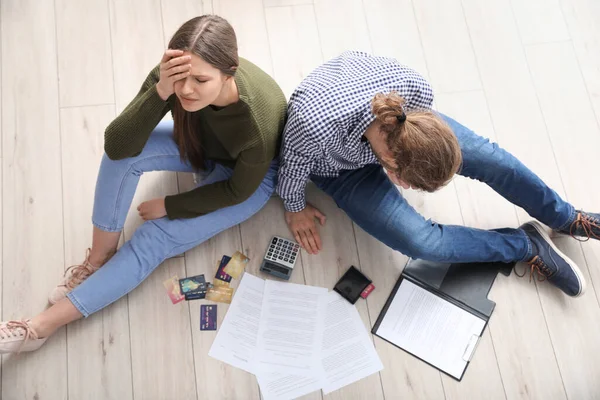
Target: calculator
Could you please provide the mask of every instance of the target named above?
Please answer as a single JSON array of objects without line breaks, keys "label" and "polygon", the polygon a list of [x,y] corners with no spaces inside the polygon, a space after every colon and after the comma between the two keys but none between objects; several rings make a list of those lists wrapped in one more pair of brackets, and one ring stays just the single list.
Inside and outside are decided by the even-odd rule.
[{"label": "calculator", "polygon": [[299,244],[290,240],[278,236],[274,236],[271,241],[267,250],[260,269],[262,271],[282,279],[289,280],[291,275],[300,250]]}]

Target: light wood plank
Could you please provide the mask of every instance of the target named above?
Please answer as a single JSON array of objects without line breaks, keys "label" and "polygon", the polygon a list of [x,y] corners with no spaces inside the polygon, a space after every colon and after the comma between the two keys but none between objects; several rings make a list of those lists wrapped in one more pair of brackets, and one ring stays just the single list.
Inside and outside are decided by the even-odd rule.
[{"label": "light wood plank", "polygon": [[[2,32],[2,106],[3,194],[3,267],[2,315],[5,320],[33,316],[46,306],[48,292],[61,277],[64,267],[59,125],[54,6],[53,1],[21,1],[17,2],[1,2],[0,21]],[[10,399],[33,398],[67,398],[65,344],[65,330],[61,329],[53,335],[39,351],[19,356],[4,356],[2,371],[2,398]]]},{"label": "light wood plank", "polygon": [[[527,47],[527,55],[540,103],[547,125],[568,198],[576,207],[594,211],[597,206],[600,192],[585,184],[587,179],[582,179],[590,168],[594,168],[586,150],[598,145],[600,129],[594,113],[593,104],[590,104],[589,92],[584,80],[581,76],[576,52],[570,42]],[[600,247],[597,242],[593,241],[583,246],[589,265],[595,265],[600,256]],[[565,108],[558,113],[552,111],[553,101],[552,97],[559,94],[565,102]],[[597,269],[590,270],[596,282],[600,282],[600,275],[596,273]],[[558,51],[558,58],[554,61],[549,52],[554,50]],[[563,133],[567,131],[573,133],[567,138]],[[543,64],[551,59],[551,63]]]},{"label": "light wood plank", "polygon": [[171,38],[180,26],[192,18],[212,13],[212,4],[210,0],[196,1],[198,0],[169,0],[167,1],[161,1],[162,17],[164,32],[164,40],[165,46],[167,46]]},{"label": "light wood plank", "polygon": [[58,55],[58,66],[60,97],[60,107],[66,107],[104,104],[112,104],[114,100],[114,92],[110,34],[107,2],[103,0],[95,0],[83,2],[76,2],[65,0],[57,0],[55,4],[56,12],[56,30]]},{"label": "light wood plank", "polygon": [[[574,49],[570,42],[526,46],[527,58],[536,90],[559,168],[564,177],[563,182],[570,200],[578,205],[587,209],[592,209],[600,204],[600,191],[591,188],[585,176],[595,169],[593,158],[587,157],[589,148],[600,146],[600,130],[587,94],[585,84],[580,73]],[[556,101],[559,97],[561,101],[560,113],[556,109]],[[567,136],[564,132],[570,132]]]},{"label": "light wood plank", "polygon": [[523,44],[543,43],[568,40],[570,37],[560,6],[560,0],[511,0],[513,10]]},{"label": "light wood plank", "polygon": [[227,19],[233,27],[236,33],[238,43],[239,55],[254,63],[266,72],[272,74],[273,69],[269,45],[268,34],[265,21],[265,15],[262,0],[245,0],[242,2],[235,0],[212,0],[213,12]]},{"label": "light wood plank", "polygon": [[[589,148],[600,146],[600,130],[587,94],[585,84],[579,71],[576,55],[570,42],[526,46],[526,53],[538,97],[558,166],[563,177],[563,183],[569,199],[578,206],[592,210],[600,204],[600,192],[589,185],[586,175],[595,169],[594,159],[589,156]],[[560,111],[556,110],[556,99],[561,98]],[[594,179],[590,174],[589,179]]]},{"label": "light wood plank", "polygon": [[[129,296],[129,303],[133,391],[134,398],[196,398],[196,388],[193,359],[190,321],[187,303],[173,306],[164,291],[163,281],[173,275],[185,276],[184,258],[180,257],[165,262]],[[110,15],[116,90],[116,103],[118,112],[132,100],[150,70],[159,62],[164,50],[164,32],[162,27],[161,6],[159,0],[148,2],[140,0],[126,3],[117,1],[110,1]],[[178,192],[176,174],[171,172],[156,172],[143,175],[133,200],[124,229],[125,240],[129,240],[142,221],[136,209],[141,202]],[[150,362],[146,360],[161,360],[158,362]]]},{"label": "light wood plank", "polygon": [[[69,386],[69,394],[70,398],[109,399],[125,399],[132,398],[131,363],[130,352],[129,317],[126,302],[118,302],[84,320],[80,320],[67,327]],[[68,108],[61,110],[61,128],[64,216],[65,242],[65,257],[68,265],[80,264],[85,255],[85,249],[91,245],[92,231],[91,217],[93,205],[96,177],[103,152],[103,133],[106,126],[114,117],[114,105],[104,106]]]},{"label": "light wood plank", "polygon": [[391,2],[387,0],[370,0],[364,3],[364,8],[371,40],[372,52],[377,55],[392,57],[416,70],[424,76],[428,76],[428,72],[421,42],[421,38],[413,10],[412,0],[395,0]]},{"label": "light wood plank", "polygon": [[[2,145],[3,141],[2,132],[3,125],[2,124],[2,103],[1,94],[0,95],[0,226],[2,226],[3,220],[3,210],[2,206],[3,190],[3,160]],[[3,289],[3,240],[2,231],[0,228],[0,289]],[[0,17],[0,94],[2,91],[2,79],[1,79],[3,67],[2,36],[3,38],[2,21]],[[0,357],[0,395],[3,393],[2,390],[2,357]],[[0,317],[2,312],[2,296],[0,296]]]},{"label": "light wood plank", "polygon": [[310,5],[314,4],[314,0],[263,0],[264,6],[267,7],[276,7],[291,6],[306,5]]},{"label": "light wood plank", "polygon": [[130,323],[132,328],[131,351],[133,374],[133,390],[135,399],[196,399],[197,395],[192,346],[189,305],[186,301],[173,305],[165,291],[163,281],[175,275],[182,277],[186,275],[183,258],[172,258],[159,267],[137,288],[129,296]]},{"label": "light wood plank", "polygon": [[[600,367],[597,361],[600,350],[600,344],[597,339],[600,334],[600,312],[597,299],[597,286],[588,285],[588,290],[582,298],[574,299],[563,295],[548,285],[540,285],[540,295],[554,349],[565,386],[567,397],[571,399],[597,399],[600,393],[600,383],[597,378],[600,374]],[[584,254],[579,243],[567,236],[554,239],[557,246],[579,266],[588,282],[590,282],[590,270],[597,272],[597,262],[590,264],[588,253]],[[586,261],[591,267],[586,267]]]},{"label": "light wood plank", "polygon": [[[288,99],[301,81],[305,77],[323,62],[318,30],[313,5],[300,5],[302,6],[266,8],[265,12],[274,69],[273,76],[280,85],[284,93]],[[290,48],[290,43],[294,43],[293,49]]]},{"label": "light wood plank", "polygon": [[436,93],[458,91],[476,90],[481,88],[477,66],[463,12],[460,0],[436,0],[426,2],[418,1],[414,2],[415,13],[428,67],[430,80]]},{"label": "light wood plank", "polygon": [[[600,191],[589,185],[589,181],[594,179],[593,173],[595,166],[588,150],[600,145],[600,132],[586,90],[585,84],[580,74],[574,49],[570,42],[528,46],[525,50],[556,157],[570,201],[578,207],[596,211],[600,200]],[[584,255],[580,252],[582,246],[564,236],[560,241],[588,279],[588,291],[583,298],[575,300],[560,296],[547,288],[543,288],[541,299],[546,313],[550,332],[568,397],[573,398],[592,398],[599,387],[596,379],[598,366],[595,360],[600,351],[594,338],[599,336],[598,316],[600,309],[594,283],[600,284],[600,271],[596,267],[600,261],[600,243],[593,240],[583,244]],[[555,96],[560,96],[563,105],[559,114],[555,109]],[[578,332],[565,328],[574,326],[577,320]],[[593,276],[590,283],[588,265]],[[564,324],[569,318],[573,324]],[[568,137],[563,132],[572,132]]]},{"label": "light wood plank", "polygon": [[[375,346],[385,368],[380,372],[385,398],[395,399],[401,392],[403,399],[411,400],[430,399],[445,399],[444,390],[442,385],[439,372],[416,358],[378,337],[374,337]],[[372,280],[376,288],[366,300],[371,322],[369,326],[371,329],[409,258],[391,249],[354,224],[361,271]]]},{"label": "light wood plank", "polygon": [[356,50],[370,52],[372,51],[366,19],[364,13],[363,3],[359,0],[317,0],[314,7],[316,15],[324,58],[326,60],[330,59],[337,56],[344,51],[349,50]]},{"label": "light wood plank", "polygon": [[[317,255],[311,255],[302,250],[302,261],[307,285],[324,287],[331,290],[335,284],[350,266],[360,267],[352,222],[330,197],[318,189],[311,183],[307,187],[307,201],[327,216],[326,226],[319,227],[323,245],[323,250]],[[323,397],[330,399],[346,399],[350,397],[384,399],[379,372],[357,382],[342,388]],[[366,328],[372,326],[366,302],[360,301],[355,304]]]},{"label": "light wood plank", "polygon": [[[498,140],[503,147],[512,153],[537,174],[563,197],[564,191],[558,169],[552,156],[552,150],[531,78],[510,5],[508,0],[492,0],[484,4],[475,0],[463,0],[464,9],[480,71],[482,82],[490,109],[490,113]],[[520,222],[524,222],[531,219],[523,210],[518,209]]]},{"label": "light wood plank", "polygon": [[[277,235],[286,238],[293,239],[283,217],[284,210],[280,199],[274,196],[259,213],[241,224],[240,223],[242,243],[244,251],[250,258],[246,271],[263,279],[267,279],[280,280],[268,274],[262,273],[259,269],[268,246],[273,236]],[[305,277],[306,273],[303,265],[302,260],[306,258],[306,254],[301,254],[296,264],[292,275],[289,282],[300,284],[306,284]],[[322,399],[321,391],[317,391],[300,398],[304,400],[317,400]],[[268,226],[268,230],[264,228]]]},{"label": "light wood plank", "polygon": [[[492,340],[507,399],[564,398],[564,391],[556,360],[552,350],[552,344],[546,326],[544,315],[535,286],[526,279],[517,279],[513,273],[509,278],[499,275],[489,296],[497,305],[488,327]],[[519,225],[513,206],[484,185],[461,178],[456,180],[465,225],[488,229],[503,227],[515,227]],[[485,100],[481,92],[437,96],[437,101],[441,110],[471,128],[481,135],[494,140],[497,135],[492,126]],[[535,341],[523,340],[524,337],[536,337]]]},{"label": "light wood plank", "polygon": [[600,19],[600,2],[593,0],[561,0],[561,6],[577,56],[587,87],[595,112],[596,118],[600,124],[600,24],[597,23]]},{"label": "light wood plank", "polygon": [[[201,394],[199,398],[240,398],[255,399],[259,398],[257,382],[253,375],[207,356],[210,349],[230,305],[217,303],[217,331],[200,331],[200,309],[202,304],[214,304],[211,302],[200,300],[189,302],[190,315],[193,343],[193,349],[196,377],[196,384]],[[231,255],[236,251],[242,251],[239,226],[235,226],[212,238],[186,253],[185,257],[187,276],[203,274],[208,282],[212,282],[216,272],[216,262],[221,259],[223,255]],[[239,284],[239,280],[232,280],[232,286],[236,289]],[[222,384],[225,382],[235,382],[235,384]]]},{"label": "light wood plank", "polygon": [[117,114],[132,100],[139,90],[144,80],[148,74],[160,61],[165,49],[161,15],[160,0],[136,0],[125,2],[109,0],[110,22],[112,44],[112,54],[114,74],[116,108]]}]

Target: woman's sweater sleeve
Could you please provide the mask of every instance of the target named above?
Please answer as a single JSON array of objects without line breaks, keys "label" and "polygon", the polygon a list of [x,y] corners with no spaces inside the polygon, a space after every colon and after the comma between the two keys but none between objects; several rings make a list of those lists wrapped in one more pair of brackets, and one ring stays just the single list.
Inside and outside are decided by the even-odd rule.
[{"label": "woman's sweater sleeve", "polygon": [[159,65],[150,72],[137,95],[121,113],[107,128],[105,132],[105,152],[110,159],[117,160],[135,156],[140,154],[154,129],[169,110],[170,106],[168,102],[161,99],[156,89],[156,84],[159,80],[160,75],[159,70]]},{"label": "woman's sweater sleeve", "polygon": [[249,198],[258,188],[264,179],[270,167],[274,154],[266,154],[263,146],[259,145],[240,153],[236,161],[232,176],[228,179],[198,187],[190,191],[166,197],[165,203],[168,219],[192,218],[213,212],[219,209],[239,204]]}]

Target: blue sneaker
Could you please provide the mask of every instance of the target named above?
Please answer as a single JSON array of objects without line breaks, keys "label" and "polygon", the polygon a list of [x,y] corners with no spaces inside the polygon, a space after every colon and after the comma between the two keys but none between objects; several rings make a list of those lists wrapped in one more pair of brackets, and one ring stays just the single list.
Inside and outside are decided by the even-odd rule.
[{"label": "blue sneaker", "polygon": [[[582,273],[575,263],[563,254],[554,244],[546,233],[542,225],[538,221],[533,221],[522,225],[521,227],[530,239],[533,249],[533,257],[527,263],[530,267],[530,281],[535,272],[539,276],[538,280],[541,281],[547,280],[568,295],[574,297],[581,296],[585,291],[586,283]],[[515,271],[518,276],[523,277],[527,271],[525,270],[522,275]]]},{"label": "blue sneaker", "polygon": [[[570,225],[568,228],[558,231],[561,233],[569,235],[580,241],[586,241],[592,238],[600,240],[600,214],[594,213],[590,213],[579,210],[577,210],[576,218]],[[578,237],[581,237],[585,239],[579,239]]]}]

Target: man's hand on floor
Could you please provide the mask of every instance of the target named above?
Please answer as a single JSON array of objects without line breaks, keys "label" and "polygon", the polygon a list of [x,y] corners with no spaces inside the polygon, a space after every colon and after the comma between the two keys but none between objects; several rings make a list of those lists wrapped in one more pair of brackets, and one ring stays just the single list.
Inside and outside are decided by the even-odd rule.
[{"label": "man's hand on floor", "polygon": [[315,218],[319,220],[320,224],[324,227],[326,220],[326,216],[317,209],[308,203],[305,209],[299,212],[285,212],[285,218],[290,230],[294,236],[296,241],[310,254],[317,254],[322,248],[321,239],[315,222]]}]

